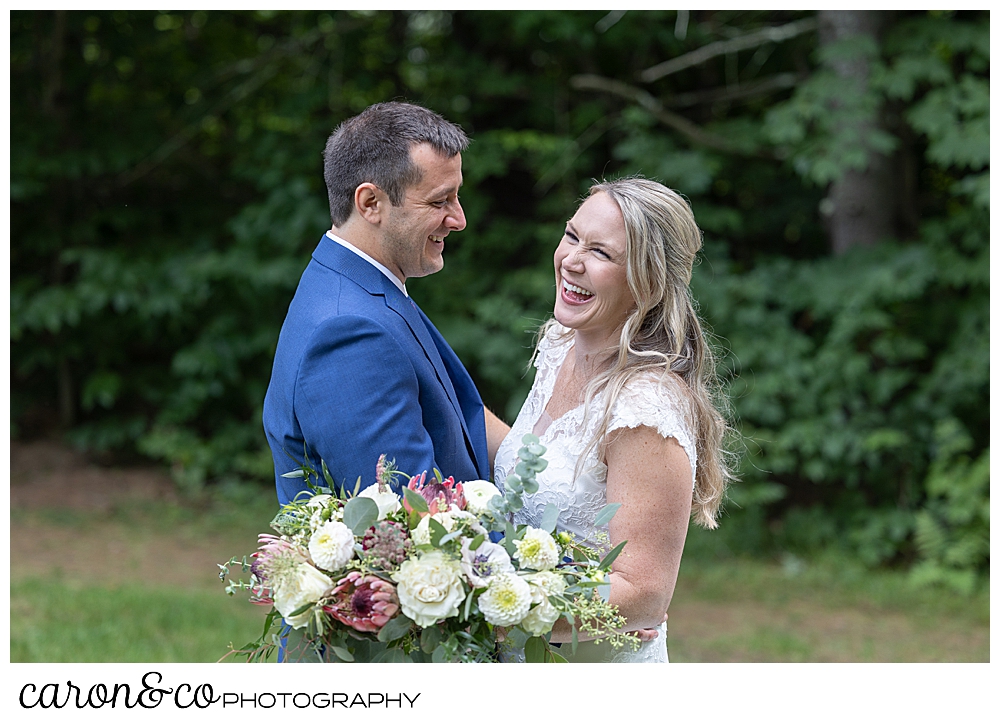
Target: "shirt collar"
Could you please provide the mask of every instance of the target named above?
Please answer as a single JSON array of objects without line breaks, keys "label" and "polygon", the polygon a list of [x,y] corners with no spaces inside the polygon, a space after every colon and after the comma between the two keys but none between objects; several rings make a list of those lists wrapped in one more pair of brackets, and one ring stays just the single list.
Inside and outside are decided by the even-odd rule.
[{"label": "shirt collar", "polygon": [[333,233],[332,230],[326,231],[326,236],[354,253],[367,261],[371,264],[387,277],[407,298],[408,294],[404,283],[386,267],[367,254],[356,247],[349,242]]}]

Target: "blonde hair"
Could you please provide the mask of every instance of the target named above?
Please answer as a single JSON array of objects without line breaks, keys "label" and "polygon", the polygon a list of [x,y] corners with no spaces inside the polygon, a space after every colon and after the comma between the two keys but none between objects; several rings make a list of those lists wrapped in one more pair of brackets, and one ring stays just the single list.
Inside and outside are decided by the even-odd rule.
[{"label": "blonde hair", "polygon": [[[626,228],[626,277],[636,305],[623,324],[617,348],[613,349],[609,367],[598,373],[587,385],[585,396],[585,418],[596,395],[605,392],[600,424],[580,459],[576,470],[594,447],[605,442],[614,407],[624,386],[639,375],[658,374],[660,384],[685,388],[691,411],[690,420],[696,441],[697,462],[692,503],[692,521],[708,529],[716,529],[718,512],[728,483],[734,479],[724,442],[731,429],[720,409],[726,405],[715,370],[715,359],[701,326],[689,288],[694,262],[703,240],[689,205],[679,194],[654,181],[636,176],[592,185],[589,196],[604,192],[620,208]],[[539,340],[557,323],[553,318],[540,329]]]}]

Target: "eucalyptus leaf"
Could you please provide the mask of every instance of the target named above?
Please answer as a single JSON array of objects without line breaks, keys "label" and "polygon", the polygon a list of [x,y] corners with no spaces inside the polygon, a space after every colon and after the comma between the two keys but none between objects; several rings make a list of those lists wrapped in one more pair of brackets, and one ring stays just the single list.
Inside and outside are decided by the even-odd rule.
[{"label": "eucalyptus leaf", "polygon": [[343,509],[343,523],[352,530],[354,535],[361,535],[377,521],[379,512],[377,503],[369,498],[356,496],[348,500]]},{"label": "eucalyptus leaf", "polygon": [[547,468],[548,462],[543,458],[539,458],[524,462],[528,469],[537,474]]},{"label": "eucalyptus leaf", "polygon": [[529,479],[526,479],[523,484],[523,492],[529,494],[533,494],[538,491],[539,486],[537,481],[533,478]]},{"label": "eucalyptus leaf", "polygon": [[601,561],[599,568],[605,570],[610,569],[611,565],[621,552],[627,542],[623,541],[613,548]]},{"label": "eucalyptus leaf", "polygon": [[556,505],[550,502],[546,504],[540,521],[538,527],[543,530],[550,533],[554,532],[558,519],[560,511]]},{"label": "eucalyptus leaf", "polygon": [[608,523],[614,516],[622,505],[619,503],[609,503],[602,508],[600,512],[596,515],[593,526],[598,527]]}]

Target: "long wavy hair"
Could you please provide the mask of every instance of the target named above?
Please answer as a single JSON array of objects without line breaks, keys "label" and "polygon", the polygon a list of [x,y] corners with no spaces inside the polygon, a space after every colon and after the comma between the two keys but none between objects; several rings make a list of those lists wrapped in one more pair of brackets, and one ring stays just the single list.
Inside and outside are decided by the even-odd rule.
[{"label": "long wavy hair", "polygon": [[[735,478],[726,441],[733,432],[723,412],[729,409],[716,373],[714,356],[699,319],[689,286],[696,256],[702,245],[702,236],[688,203],[677,193],[659,183],[638,176],[593,184],[587,197],[604,192],[617,204],[623,215],[626,232],[626,258],[627,282],[637,306],[623,324],[617,348],[608,348],[608,364],[586,385],[584,414],[586,419],[596,395],[604,393],[599,426],[580,458],[576,471],[593,448],[606,442],[613,409],[624,387],[638,376],[658,375],[660,383],[674,389],[683,388],[690,406],[690,424],[696,440],[697,461],[692,502],[692,520],[707,529],[717,528],[717,517],[728,483]],[[552,318],[539,331],[539,340],[558,322]],[[572,336],[572,330],[566,330],[565,337]]]}]

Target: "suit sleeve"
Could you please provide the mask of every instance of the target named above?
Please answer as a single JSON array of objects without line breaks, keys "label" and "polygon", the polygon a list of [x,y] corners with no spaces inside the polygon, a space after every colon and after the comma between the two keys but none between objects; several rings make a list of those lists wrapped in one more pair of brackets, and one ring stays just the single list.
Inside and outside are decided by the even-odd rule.
[{"label": "suit sleeve", "polygon": [[310,456],[324,459],[337,485],[346,484],[350,490],[360,476],[362,489],[374,483],[376,462],[381,454],[396,460],[397,467],[407,473],[417,473],[437,467],[432,440],[424,425],[419,399],[420,390],[413,360],[389,331],[370,318],[344,315],[331,318],[316,330],[301,363],[295,385],[295,409],[304,437],[310,443]]}]

